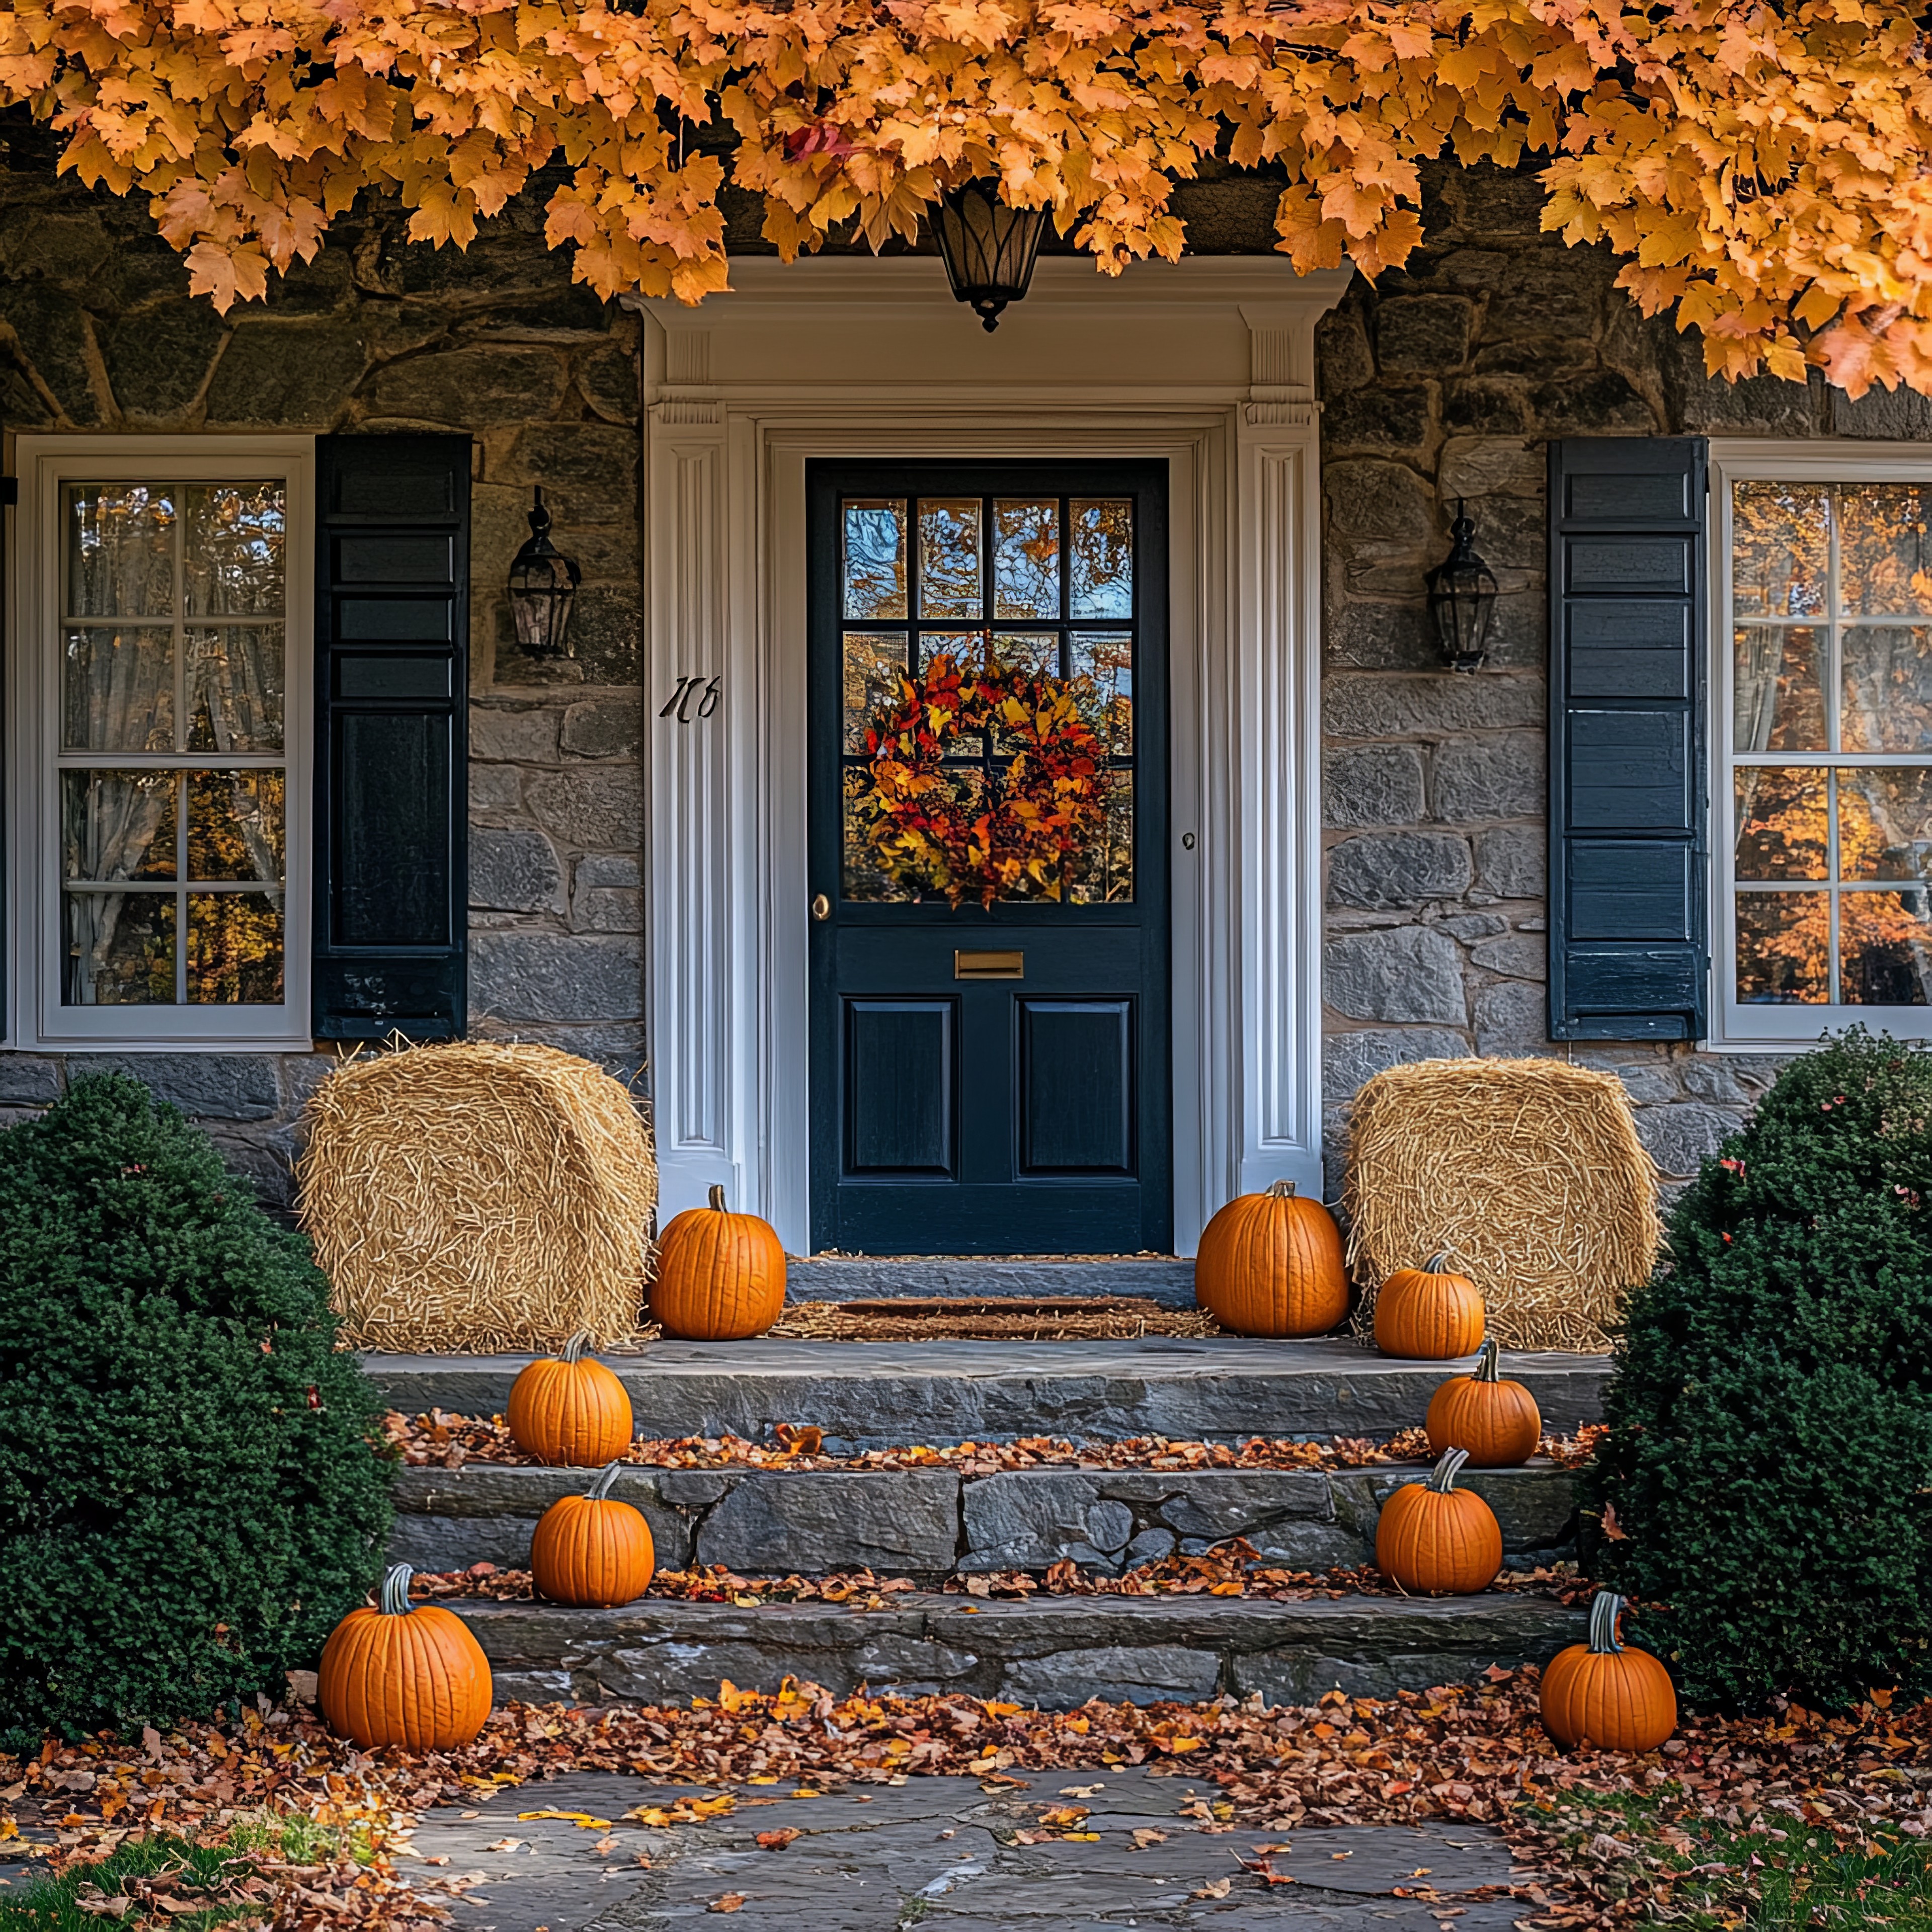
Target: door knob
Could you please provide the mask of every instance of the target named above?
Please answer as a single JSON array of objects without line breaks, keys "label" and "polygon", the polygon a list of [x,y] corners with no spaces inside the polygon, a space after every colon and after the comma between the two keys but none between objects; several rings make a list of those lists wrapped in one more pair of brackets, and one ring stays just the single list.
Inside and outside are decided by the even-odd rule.
[{"label": "door knob", "polygon": [[814,921],[821,922],[829,920],[831,912],[830,902],[826,895],[822,892],[814,896],[811,902],[810,909],[811,916]]}]

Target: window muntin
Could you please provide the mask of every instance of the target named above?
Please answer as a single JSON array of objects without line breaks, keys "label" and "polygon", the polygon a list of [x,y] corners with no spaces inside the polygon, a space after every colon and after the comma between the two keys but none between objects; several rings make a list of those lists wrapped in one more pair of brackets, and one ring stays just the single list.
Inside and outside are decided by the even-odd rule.
[{"label": "window muntin", "polygon": [[[1794,1038],[1831,1022],[1889,1008],[1932,1010],[1932,480],[1850,476],[1822,480],[1798,470],[1795,479],[1737,475],[1728,480],[1728,609],[1723,614],[1730,782],[1720,788],[1720,879],[1729,916],[1728,1000],[1733,1027]],[[1800,1010],[1784,1023],[1765,1016],[1778,1008]]]}]

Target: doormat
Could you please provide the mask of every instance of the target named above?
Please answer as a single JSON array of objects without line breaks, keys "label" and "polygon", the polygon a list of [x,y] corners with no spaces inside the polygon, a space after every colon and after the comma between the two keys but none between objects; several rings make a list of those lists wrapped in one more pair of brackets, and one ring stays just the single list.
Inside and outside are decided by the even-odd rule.
[{"label": "doormat", "polygon": [[1151,1298],[1133,1297],[999,1298],[913,1298],[792,1304],[770,1330],[772,1335],[825,1341],[893,1342],[924,1340],[986,1340],[1042,1341],[1104,1339],[1127,1340],[1152,1336],[1207,1337],[1225,1333],[1204,1310],[1166,1307]]}]

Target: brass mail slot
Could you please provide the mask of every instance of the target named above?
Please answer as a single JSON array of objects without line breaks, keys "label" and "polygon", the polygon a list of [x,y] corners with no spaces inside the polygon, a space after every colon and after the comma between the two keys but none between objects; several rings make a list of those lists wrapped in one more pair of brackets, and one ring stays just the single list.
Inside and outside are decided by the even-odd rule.
[{"label": "brass mail slot", "polygon": [[1020,950],[955,950],[955,980],[1022,980],[1024,973],[1024,954]]}]

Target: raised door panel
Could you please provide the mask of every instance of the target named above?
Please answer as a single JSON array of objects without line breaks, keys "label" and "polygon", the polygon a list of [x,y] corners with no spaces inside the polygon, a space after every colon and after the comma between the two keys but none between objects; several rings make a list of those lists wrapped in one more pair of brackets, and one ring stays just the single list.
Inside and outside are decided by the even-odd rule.
[{"label": "raised door panel", "polygon": [[1073,1174],[1130,1176],[1133,1171],[1133,1002],[1120,999],[1085,1001],[1023,1000],[1019,1004],[1021,1171],[1029,1174]]},{"label": "raised door panel", "polygon": [[848,1142],[847,1169],[852,1174],[955,1178],[957,1169],[956,1120],[957,1010],[952,1000],[853,1000],[845,1002]]}]

